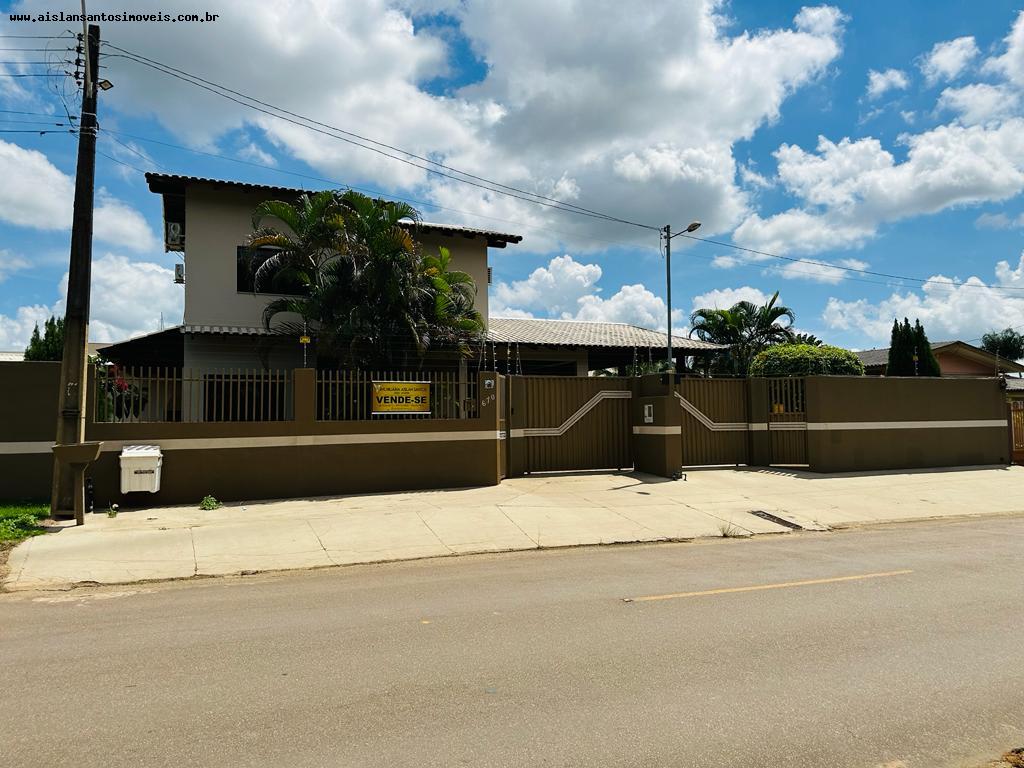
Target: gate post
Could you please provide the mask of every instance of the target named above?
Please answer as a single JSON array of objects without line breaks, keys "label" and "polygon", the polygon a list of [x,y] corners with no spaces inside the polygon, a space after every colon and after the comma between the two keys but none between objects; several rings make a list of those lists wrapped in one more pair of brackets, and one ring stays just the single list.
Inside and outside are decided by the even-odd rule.
[{"label": "gate post", "polygon": [[682,449],[681,436],[682,412],[678,401],[675,396],[673,379],[668,374],[644,375],[635,388],[632,409],[632,432],[634,467],[636,471],[670,478],[678,475],[682,465]]},{"label": "gate post", "polygon": [[751,377],[746,380],[747,387],[750,448],[749,466],[769,466],[771,462],[771,448],[768,427],[769,416],[768,387],[766,378]]}]

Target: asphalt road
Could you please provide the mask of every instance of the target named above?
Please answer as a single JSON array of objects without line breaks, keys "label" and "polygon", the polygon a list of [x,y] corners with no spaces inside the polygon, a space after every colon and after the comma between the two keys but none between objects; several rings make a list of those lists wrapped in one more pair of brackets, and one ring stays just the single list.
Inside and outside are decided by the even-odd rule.
[{"label": "asphalt road", "polygon": [[520,553],[135,587],[0,596],[0,764],[12,766],[589,766],[899,766],[909,768],[976,764],[1024,741],[1024,517],[920,524],[828,534],[797,534],[741,540]]}]

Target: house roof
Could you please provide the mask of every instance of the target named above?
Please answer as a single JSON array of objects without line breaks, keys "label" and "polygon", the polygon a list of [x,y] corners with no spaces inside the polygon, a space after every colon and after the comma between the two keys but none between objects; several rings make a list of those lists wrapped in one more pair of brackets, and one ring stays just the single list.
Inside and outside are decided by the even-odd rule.
[{"label": "house roof", "polygon": [[[625,323],[556,320],[545,319],[491,317],[488,322],[488,339],[497,343],[514,343],[530,345],[620,348],[652,348],[660,350],[666,345],[666,337],[664,333]],[[680,351],[700,352],[724,349],[726,346],[673,335],[673,348]]]},{"label": "house roof", "polygon": [[1019,391],[1024,392],[1024,378],[1007,376],[1005,378],[1007,391]]},{"label": "house roof", "polygon": [[24,351],[14,350],[0,350],[0,362],[19,362],[24,360]]},{"label": "house roof", "polygon": [[[187,185],[198,185],[294,197],[312,191],[306,189],[283,187],[201,177],[169,174],[146,173],[145,177],[151,192],[163,195],[184,195]],[[522,236],[493,230],[442,223],[420,222],[419,227],[420,232],[431,234],[435,233],[450,236],[458,235],[469,238],[480,236],[485,237],[490,247],[503,248],[509,243],[516,244],[522,240]]]},{"label": "house roof", "polygon": [[[929,344],[934,352],[944,350],[955,353],[992,365],[994,370],[997,365],[1000,371],[1024,372],[1024,367],[1015,362],[999,358],[983,349],[959,340],[936,341]],[[867,369],[887,366],[888,361],[889,347],[859,351],[855,353]]]}]

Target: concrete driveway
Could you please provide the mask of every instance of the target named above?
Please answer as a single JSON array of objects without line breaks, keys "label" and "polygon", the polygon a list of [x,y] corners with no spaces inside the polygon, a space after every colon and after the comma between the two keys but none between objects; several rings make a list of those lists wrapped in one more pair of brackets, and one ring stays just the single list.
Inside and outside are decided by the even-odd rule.
[{"label": "concrete driveway", "polygon": [[508,480],[496,487],[231,504],[207,513],[191,506],[122,511],[115,519],[102,513],[89,516],[84,527],[63,526],[53,533],[28,540],[11,553],[3,584],[8,589],[64,588],[79,583],[115,583],[316,567],[539,548],[795,532],[903,520],[1024,512],[1024,467],[982,467],[910,472],[828,475],[778,469],[690,470],[684,480],[672,481],[636,473],[583,473],[535,476]]}]

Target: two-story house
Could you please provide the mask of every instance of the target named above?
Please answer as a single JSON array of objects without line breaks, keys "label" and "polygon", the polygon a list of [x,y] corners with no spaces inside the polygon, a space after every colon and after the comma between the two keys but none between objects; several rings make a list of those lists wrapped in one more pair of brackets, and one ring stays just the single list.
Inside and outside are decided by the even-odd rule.
[{"label": "two-story house", "polygon": [[[263,326],[263,309],[274,296],[254,291],[247,240],[252,231],[252,214],[259,203],[267,199],[294,200],[306,190],[186,176],[146,173],[149,189],[162,197],[165,250],[181,254],[180,279],[184,284],[184,314],[181,326],[108,346],[103,353],[110,359],[126,363],[167,365],[194,371],[265,368],[288,369],[303,366],[303,352],[297,339],[273,334]],[[489,282],[488,251],[521,242],[521,235],[447,224],[420,223],[416,236],[425,250],[449,249],[453,268],[469,273],[478,287],[475,305],[487,322],[487,336],[476,360],[462,361],[462,372],[479,365],[511,373],[581,375],[599,369],[665,358],[666,335],[631,324],[489,317],[487,289]],[[721,346],[683,337],[673,337],[673,353],[678,359],[717,352]]]}]

